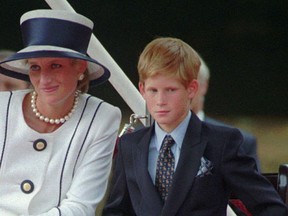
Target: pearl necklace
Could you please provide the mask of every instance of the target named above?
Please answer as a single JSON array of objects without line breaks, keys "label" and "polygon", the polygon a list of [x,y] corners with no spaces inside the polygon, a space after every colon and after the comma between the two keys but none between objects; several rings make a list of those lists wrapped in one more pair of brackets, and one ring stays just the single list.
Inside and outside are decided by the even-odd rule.
[{"label": "pearl necklace", "polygon": [[61,118],[58,118],[54,119],[43,116],[38,110],[36,105],[37,93],[34,91],[33,91],[31,100],[31,104],[32,110],[35,114],[37,118],[38,118],[42,121],[46,122],[47,123],[54,124],[58,124],[62,123],[62,124],[66,121],[70,119],[76,108],[78,104],[79,96],[80,91],[77,90],[75,93],[74,103],[73,104],[72,108],[68,114]]}]

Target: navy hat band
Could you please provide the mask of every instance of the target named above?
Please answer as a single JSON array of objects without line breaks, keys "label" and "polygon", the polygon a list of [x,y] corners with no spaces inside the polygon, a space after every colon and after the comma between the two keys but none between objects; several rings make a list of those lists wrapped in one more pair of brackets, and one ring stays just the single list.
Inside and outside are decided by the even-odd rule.
[{"label": "navy hat band", "polygon": [[50,18],[36,18],[27,20],[21,24],[21,28],[23,41],[25,47],[36,45],[48,45],[60,47],[63,47],[77,51],[86,55],[92,32],[92,30],[86,26],[73,22],[62,20]]}]

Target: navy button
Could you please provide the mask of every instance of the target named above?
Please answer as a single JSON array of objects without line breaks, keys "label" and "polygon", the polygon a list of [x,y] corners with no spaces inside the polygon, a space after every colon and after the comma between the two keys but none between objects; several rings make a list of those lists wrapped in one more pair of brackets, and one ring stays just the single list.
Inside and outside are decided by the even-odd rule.
[{"label": "navy button", "polygon": [[38,139],[34,141],[33,146],[36,151],[43,151],[47,146],[47,142],[43,139]]},{"label": "navy button", "polygon": [[34,189],[34,185],[32,181],[28,180],[24,180],[21,184],[21,188],[22,192],[26,193],[27,194],[31,193],[31,191],[32,193]]}]

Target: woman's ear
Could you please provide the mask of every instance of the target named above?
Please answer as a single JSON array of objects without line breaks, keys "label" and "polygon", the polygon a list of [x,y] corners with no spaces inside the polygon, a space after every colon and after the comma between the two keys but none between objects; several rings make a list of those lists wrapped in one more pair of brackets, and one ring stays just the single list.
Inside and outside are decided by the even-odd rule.
[{"label": "woman's ear", "polygon": [[77,72],[79,75],[84,73],[88,66],[88,65],[87,61],[83,60],[77,60],[75,63],[75,68],[77,71]]}]

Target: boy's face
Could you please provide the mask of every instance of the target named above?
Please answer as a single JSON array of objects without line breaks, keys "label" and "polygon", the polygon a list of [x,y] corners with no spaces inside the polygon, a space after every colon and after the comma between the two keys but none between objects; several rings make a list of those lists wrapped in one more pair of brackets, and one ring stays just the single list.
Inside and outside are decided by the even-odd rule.
[{"label": "boy's face", "polygon": [[154,119],[165,132],[170,132],[178,126],[183,120],[186,116],[190,109],[190,104],[191,100],[194,96],[197,91],[198,87],[198,81],[196,80],[191,81],[187,87],[182,84],[179,79],[160,74],[146,79],[145,83],[139,82],[139,89],[146,102],[148,110]]}]

